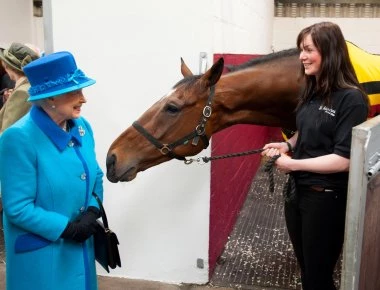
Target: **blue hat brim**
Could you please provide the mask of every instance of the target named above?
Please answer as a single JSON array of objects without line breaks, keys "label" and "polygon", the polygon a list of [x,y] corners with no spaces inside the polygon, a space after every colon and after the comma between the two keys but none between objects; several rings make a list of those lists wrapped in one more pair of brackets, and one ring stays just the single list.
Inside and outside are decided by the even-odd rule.
[{"label": "blue hat brim", "polygon": [[28,99],[28,101],[34,101],[51,97],[57,97],[60,95],[74,91],[90,86],[96,83],[96,81],[92,79],[90,79],[85,82],[67,87],[63,89],[58,90],[46,93],[38,94],[31,96]]}]

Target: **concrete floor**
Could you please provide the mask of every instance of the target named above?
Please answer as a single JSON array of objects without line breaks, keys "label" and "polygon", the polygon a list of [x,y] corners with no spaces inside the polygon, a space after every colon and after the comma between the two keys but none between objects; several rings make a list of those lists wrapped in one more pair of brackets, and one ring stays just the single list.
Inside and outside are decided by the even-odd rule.
[{"label": "concrete floor", "polygon": [[[220,290],[281,290],[278,288],[259,287],[250,285],[239,285],[235,287],[222,287],[217,285],[213,282],[206,285],[190,285],[186,284],[182,285],[169,284],[160,282],[152,281],[137,280],[124,278],[118,278],[102,276],[98,276],[99,290],[207,290],[211,289]],[[5,290],[5,255],[4,250],[2,230],[0,228],[0,290]]]},{"label": "concrete floor", "polygon": [[[99,290],[197,290],[214,289],[223,290],[244,289],[242,288],[231,288],[219,287],[211,285],[176,285],[157,282],[151,281],[135,280],[122,278],[113,278],[101,276],[98,276]],[[5,265],[2,261],[0,264],[0,289],[5,289]],[[257,288],[253,290],[261,290],[261,288]]]},{"label": "concrete floor", "polygon": [[[98,280],[99,290],[197,290],[214,289],[223,290],[244,289],[242,288],[232,288],[220,287],[212,285],[180,285],[170,284],[152,281],[137,280],[131,279],[121,278],[117,278],[105,276],[98,276]],[[5,290],[5,252],[3,236],[3,232],[0,226],[0,290]],[[253,290],[262,290],[260,287]],[[70,290],[76,290],[74,289],[67,289]]]}]

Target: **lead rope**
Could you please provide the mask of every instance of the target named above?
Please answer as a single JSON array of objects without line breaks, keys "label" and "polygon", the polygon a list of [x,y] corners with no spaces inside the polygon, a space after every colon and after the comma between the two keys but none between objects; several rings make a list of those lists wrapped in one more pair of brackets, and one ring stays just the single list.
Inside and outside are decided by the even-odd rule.
[{"label": "lead rope", "polygon": [[269,189],[272,194],[274,191],[274,167],[275,161],[282,155],[276,155],[272,157],[265,163],[264,168],[264,172],[266,172],[268,173],[269,183]]},{"label": "lead rope", "polygon": [[[293,202],[296,200],[296,185],[294,177],[291,173],[288,173],[288,178],[285,184],[283,189],[283,193],[284,201],[288,203]],[[274,175],[273,173],[274,169],[274,165],[276,161],[281,155],[276,155],[272,157],[266,162],[266,163],[264,167],[264,171],[268,173],[269,181],[269,189],[272,194],[274,191]]]},{"label": "lead rope", "polygon": [[211,161],[228,158],[237,157],[253,154],[260,153],[265,150],[263,149],[256,149],[252,150],[243,152],[233,153],[223,155],[208,157],[205,156],[196,158],[196,159],[193,158],[185,159],[184,162],[187,166],[188,165],[194,162],[201,163],[203,160],[203,163],[207,163],[210,161]]},{"label": "lead rope", "polygon": [[[209,157],[199,157],[204,161],[202,162],[206,163],[210,161],[222,159],[227,158],[238,157],[247,155],[252,154],[260,153],[265,150],[263,149],[254,149],[256,150],[244,151],[246,152],[233,153],[224,155]],[[269,185],[271,193],[275,192],[274,191],[274,179],[273,170],[275,161],[282,155],[276,155],[271,158],[265,163],[264,168],[264,172],[268,172],[269,178]]]},{"label": "lead rope", "polygon": [[[241,152],[209,157],[203,156],[205,157],[199,157],[195,159],[192,158],[184,160],[184,163],[188,165],[194,162],[200,163],[202,160],[204,163],[208,163],[210,161],[218,160],[228,158],[244,156],[252,154],[261,153],[265,149],[255,149],[249,151]],[[296,197],[296,186],[294,177],[292,174],[288,174],[288,179],[285,184],[283,190],[283,194],[285,202],[291,202],[295,201]],[[282,155],[275,155],[266,162],[264,166],[264,172],[268,172],[269,184],[269,189],[272,194],[274,191],[274,169],[275,161]]]}]

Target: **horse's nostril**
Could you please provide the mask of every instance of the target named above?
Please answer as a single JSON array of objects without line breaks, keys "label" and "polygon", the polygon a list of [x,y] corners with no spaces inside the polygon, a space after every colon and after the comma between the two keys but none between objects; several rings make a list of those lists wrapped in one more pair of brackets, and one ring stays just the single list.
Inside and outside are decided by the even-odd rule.
[{"label": "horse's nostril", "polygon": [[111,154],[107,156],[106,161],[107,172],[106,177],[107,175],[108,180],[114,183],[118,182],[118,180],[115,175],[115,164],[117,159],[115,154]]},{"label": "horse's nostril", "polygon": [[111,170],[116,162],[116,156],[113,154],[109,156],[107,156],[106,163],[107,170]]}]

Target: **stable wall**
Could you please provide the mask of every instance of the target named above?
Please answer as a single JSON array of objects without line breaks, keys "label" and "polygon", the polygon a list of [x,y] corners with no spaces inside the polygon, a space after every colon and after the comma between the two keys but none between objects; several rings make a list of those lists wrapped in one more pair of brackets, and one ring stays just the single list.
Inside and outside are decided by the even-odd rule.
[{"label": "stable wall", "polygon": [[296,39],[298,34],[303,28],[318,22],[325,21],[330,21],[339,25],[346,39],[352,42],[363,49],[371,53],[380,54],[380,18],[360,18],[356,19],[350,18],[295,18],[275,17],[273,27],[273,47],[274,51],[290,48],[296,46]]},{"label": "stable wall", "polygon": [[[44,2],[44,6],[51,6],[51,24],[46,46],[55,50],[69,50],[73,52],[81,69],[97,80],[97,84],[84,90],[88,103],[83,108],[83,114],[92,124],[97,142],[97,155],[104,172],[106,153],[113,140],[149,107],[163,96],[182,77],[180,73],[180,56],[196,74],[200,72],[200,52],[207,53],[207,67],[211,66],[214,52],[249,53],[262,54],[270,52],[273,11],[273,4],[266,0],[254,1],[211,1],[197,0],[191,1],[155,0],[134,1],[116,0],[107,2],[96,0],[68,1],[52,0]],[[210,164],[185,166],[181,161],[171,161],[141,173],[132,182],[112,184],[105,179],[105,204],[113,230],[118,234],[123,267],[112,271],[110,275],[123,277],[179,283],[207,283],[209,276],[210,178]],[[201,154],[210,155],[210,148]],[[99,269],[99,274],[106,275],[103,270]]]},{"label": "stable wall", "polygon": [[0,0],[1,13],[0,22],[1,31],[0,36],[0,47],[7,48],[12,42],[31,43],[43,49],[44,41],[43,43],[42,29],[42,18],[33,17],[33,0]]}]

